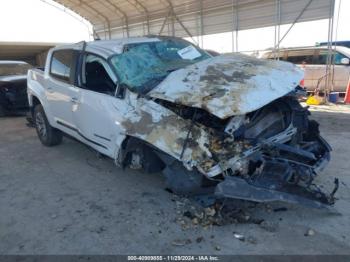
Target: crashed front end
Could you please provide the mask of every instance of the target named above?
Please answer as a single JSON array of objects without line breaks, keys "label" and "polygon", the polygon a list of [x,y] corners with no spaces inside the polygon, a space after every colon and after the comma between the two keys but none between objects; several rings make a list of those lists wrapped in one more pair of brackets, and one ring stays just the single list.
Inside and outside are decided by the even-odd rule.
[{"label": "crashed front end", "polygon": [[[291,94],[279,99],[260,109],[243,116],[236,116],[224,123],[217,119],[215,124],[207,118],[215,118],[202,111],[191,117],[192,127],[188,126],[186,137],[180,141],[183,147],[179,158],[186,169],[176,161],[169,163],[164,171],[169,185],[175,192],[185,194],[205,194],[214,192],[218,198],[231,198],[262,202],[282,201],[291,203],[295,203],[318,208],[333,204],[335,190],[330,194],[323,193],[313,182],[318,172],[322,171],[329,161],[331,148],[320,135],[317,122],[308,119],[309,111],[301,106],[292,92]],[[206,130],[204,137],[197,128]],[[200,146],[205,146],[205,150],[197,150]],[[205,176],[204,180],[201,174]]]},{"label": "crashed front end", "polygon": [[315,176],[329,163],[331,148],[320,135],[317,122],[309,119],[309,111],[298,103],[298,84],[303,75],[294,65],[287,63],[261,60],[241,55],[227,55],[208,59],[172,73],[154,89],[133,106],[139,110],[139,119],[125,124],[128,128],[129,135],[140,138],[156,149],[157,154],[165,165],[164,173],[169,187],[176,193],[187,194],[213,194],[218,198],[231,198],[262,202],[281,201],[301,204],[312,207],[325,207],[334,203],[334,194],[337,188],[337,182],[334,190],[329,194],[324,193],[314,183]]},{"label": "crashed front end", "polygon": [[317,122],[308,120],[309,111],[301,107],[295,98],[287,96],[258,111],[248,115],[248,123],[244,124],[234,131],[235,141],[244,145],[240,154],[209,170],[208,174],[213,175],[222,167],[225,181],[219,183],[216,188],[215,194],[220,197],[236,198],[260,202],[281,201],[301,204],[313,207],[320,207],[334,203],[334,193],[328,195],[324,193],[313,183],[318,172],[322,171],[330,159],[331,148],[320,135]]}]

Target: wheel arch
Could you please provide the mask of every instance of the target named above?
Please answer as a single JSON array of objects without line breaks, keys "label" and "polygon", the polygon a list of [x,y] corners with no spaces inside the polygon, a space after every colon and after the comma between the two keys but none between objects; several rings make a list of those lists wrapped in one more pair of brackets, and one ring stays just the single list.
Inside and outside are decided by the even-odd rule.
[{"label": "wheel arch", "polygon": [[54,120],[50,108],[44,95],[45,93],[38,92],[40,93],[35,92],[31,89],[28,89],[28,99],[30,110],[31,116],[34,117],[34,110],[36,106],[40,104],[43,108],[47,118],[51,126],[57,128],[57,125]]},{"label": "wheel arch", "polygon": [[172,157],[161,151],[156,147],[152,145],[146,141],[134,136],[126,135],[119,149],[115,160],[117,165],[123,167],[123,168],[127,167],[130,163],[131,159],[130,160],[131,154],[136,152],[142,154],[141,159],[143,162],[143,167],[145,171],[151,173],[158,172],[164,169],[167,164],[168,160]]},{"label": "wheel arch", "polygon": [[31,95],[28,97],[30,97],[29,101],[30,109],[31,116],[34,117],[34,110],[37,105],[43,105],[39,98],[35,95]]}]

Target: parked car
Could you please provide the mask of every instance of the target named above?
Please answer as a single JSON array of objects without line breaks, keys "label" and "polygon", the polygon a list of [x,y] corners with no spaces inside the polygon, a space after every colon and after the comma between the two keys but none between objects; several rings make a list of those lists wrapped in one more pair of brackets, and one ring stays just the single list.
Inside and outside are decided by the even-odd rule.
[{"label": "parked car", "polygon": [[[321,46],[317,47],[311,47],[293,48],[283,49],[279,51],[277,56],[281,60],[293,63],[304,69],[305,73],[305,77],[304,84],[308,91],[313,91],[317,88],[323,90],[325,86],[327,58],[328,50],[326,46]],[[333,47],[332,56],[334,65],[334,76],[333,91],[341,92],[345,92],[349,82],[350,72],[350,49],[342,46]],[[274,59],[276,56],[273,51],[268,51],[262,56],[263,58]]]},{"label": "parked car", "polygon": [[330,158],[330,147],[320,135],[317,122],[308,119],[309,111],[301,106],[296,97],[299,91],[298,84],[304,73],[291,63],[268,60],[262,60],[239,54],[228,54],[214,57],[188,42],[178,38],[168,37],[145,37],[74,44],[54,48],[49,51],[44,71],[36,69],[28,71],[28,97],[38,136],[44,146],[53,146],[61,143],[63,134],[68,134],[114,160],[117,165],[153,172],[163,171],[168,186],[173,192],[181,194],[213,194],[218,198],[236,198],[261,202],[280,201],[303,204],[314,207],[325,207],[334,202],[333,194],[323,193],[312,183],[316,173],[322,170]]},{"label": "parked car", "polygon": [[3,116],[9,113],[13,113],[24,112],[29,110],[29,108],[26,89],[27,89],[27,71],[33,67],[24,62],[20,61],[0,61],[0,116]]}]

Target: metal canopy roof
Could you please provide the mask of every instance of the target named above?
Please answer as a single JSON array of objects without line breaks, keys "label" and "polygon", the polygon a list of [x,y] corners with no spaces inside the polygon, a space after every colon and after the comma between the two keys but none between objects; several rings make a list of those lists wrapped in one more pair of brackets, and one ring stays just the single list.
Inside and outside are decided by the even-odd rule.
[{"label": "metal canopy roof", "polygon": [[77,13],[92,23],[95,32],[97,32],[101,38],[109,38],[131,36],[138,36],[148,34],[165,34],[183,37],[209,34],[271,26],[278,24],[283,24],[329,18],[333,0],[54,0]]},{"label": "metal canopy roof", "polygon": [[23,42],[0,42],[0,60],[19,60],[28,62],[34,65],[42,65],[44,61],[47,51],[51,48],[57,45],[56,43],[39,43],[27,42],[29,43]]}]

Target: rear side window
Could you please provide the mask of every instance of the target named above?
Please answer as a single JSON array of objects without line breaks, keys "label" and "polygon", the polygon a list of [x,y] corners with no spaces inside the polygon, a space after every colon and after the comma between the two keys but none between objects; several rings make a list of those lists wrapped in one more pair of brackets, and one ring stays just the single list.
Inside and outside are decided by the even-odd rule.
[{"label": "rear side window", "polygon": [[287,61],[296,64],[312,64],[313,62],[314,50],[291,50],[293,51],[288,51],[288,56]]},{"label": "rear side window", "polygon": [[[326,65],[327,63],[328,50],[320,50],[319,54],[316,56],[315,60],[315,64],[322,65]],[[341,59],[343,58],[347,58],[346,56],[338,52],[332,51],[332,55],[333,63],[336,65],[341,65]]]},{"label": "rear side window", "polygon": [[62,81],[72,84],[74,84],[75,77],[75,73],[77,57],[78,52],[74,50],[60,50],[53,52],[50,69],[50,75]]}]

